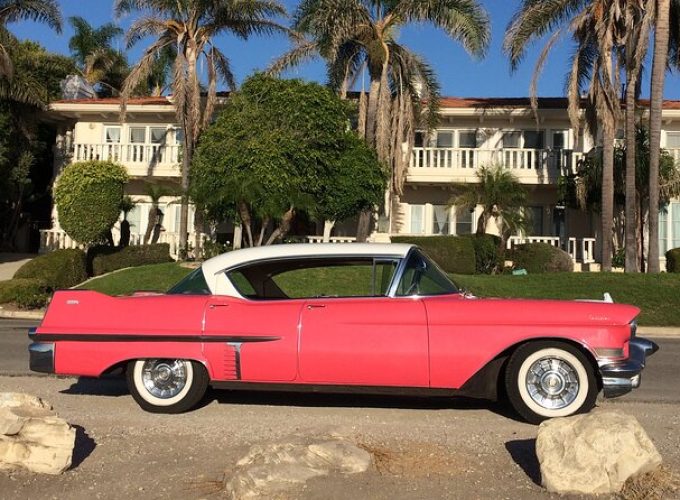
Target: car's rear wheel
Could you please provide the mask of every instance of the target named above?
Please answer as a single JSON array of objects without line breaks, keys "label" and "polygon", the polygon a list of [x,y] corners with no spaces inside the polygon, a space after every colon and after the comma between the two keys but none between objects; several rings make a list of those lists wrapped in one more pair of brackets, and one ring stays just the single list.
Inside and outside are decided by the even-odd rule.
[{"label": "car's rear wheel", "polygon": [[146,411],[157,413],[179,413],[187,411],[194,407],[203,397],[206,391],[208,383],[208,375],[202,364],[193,361],[178,359],[141,359],[132,361],[128,364],[126,376],[129,389],[136,402]]},{"label": "car's rear wheel", "polygon": [[512,355],[507,365],[505,376],[505,386],[508,399],[515,410],[528,422],[536,424],[549,418],[562,417],[586,412],[593,408],[598,392],[598,388],[593,367],[585,355],[575,347],[565,343],[554,341],[540,341],[522,345]]}]

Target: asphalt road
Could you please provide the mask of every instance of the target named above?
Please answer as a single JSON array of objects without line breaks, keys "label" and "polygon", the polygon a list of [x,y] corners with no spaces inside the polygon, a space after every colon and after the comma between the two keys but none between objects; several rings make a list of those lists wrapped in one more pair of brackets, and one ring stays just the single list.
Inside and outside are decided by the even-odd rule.
[{"label": "asphalt road", "polygon": [[[623,397],[627,402],[680,403],[680,385],[675,377],[677,373],[678,361],[680,357],[680,338],[665,338],[652,339],[660,345],[660,350],[652,357],[648,361],[647,367],[643,373],[641,388]],[[0,319],[0,376],[5,375],[17,376],[22,375],[41,375],[30,372],[28,368],[28,360],[27,347],[30,342],[27,336],[28,328],[37,325],[38,321],[14,320]]]}]

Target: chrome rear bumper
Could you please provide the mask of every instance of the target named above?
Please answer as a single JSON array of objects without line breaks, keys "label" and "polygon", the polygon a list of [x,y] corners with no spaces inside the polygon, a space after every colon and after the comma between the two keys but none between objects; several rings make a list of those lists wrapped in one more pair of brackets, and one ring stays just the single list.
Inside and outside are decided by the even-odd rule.
[{"label": "chrome rear bumper", "polygon": [[646,357],[652,355],[659,349],[658,345],[650,340],[637,337],[633,337],[629,343],[629,357],[625,360],[611,363],[606,361],[600,365],[600,373],[602,378],[603,390],[603,394],[605,398],[613,398],[621,396],[629,392],[633,389],[639,387],[641,380],[641,373],[645,366]]},{"label": "chrome rear bumper", "polygon": [[[31,371],[43,373],[54,373],[55,369],[54,362],[55,344],[46,342],[34,342],[29,345],[29,368]],[[29,331],[29,338],[33,339],[35,332],[35,328],[31,328]]]}]

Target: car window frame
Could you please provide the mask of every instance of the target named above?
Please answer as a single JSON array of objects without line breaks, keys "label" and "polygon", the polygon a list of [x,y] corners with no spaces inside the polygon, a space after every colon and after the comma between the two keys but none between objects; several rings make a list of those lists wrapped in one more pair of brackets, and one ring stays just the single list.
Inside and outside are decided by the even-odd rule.
[{"label": "car window frame", "polygon": [[[438,297],[459,294],[460,290],[457,285],[453,282],[437,263],[424,252],[420,247],[413,246],[401,260],[399,267],[395,271],[395,275],[394,277],[399,279],[393,280],[388,296],[394,298],[409,298]],[[417,253],[431,264],[447,279],[452,283],[456,290],[455,292],[438,294],[423,294],[397,295],[399,285],[407,267],[408,262],[414,253]]]},{"label": "car window frame", "polygon": [[304,259],[300,256],[281,257],[257,259],[226,268],[216,274],[224,274],[224,279],[228,281],[240,299],[257,303],[291,301],[305,301],[321,299],[342,299],[346,300],[351,299],[373,299],[388,298],[392,297],[391,293],[395,284],[399,282],[399,272],[405,257],[392,254],[378,254],[374,255],[358,254],[330,254],[317,257],[320,260],[347,259],[345,260],[360,259],[372,260],[373,263],[372,278],[373,285],[375,280],[375,268],[376,262],[382,262],[391,261],[397,263],[385,295],[361,296],[334,296],[289,298],[275,299],[261,299],[244,296],[229,278],[228,273],[236,271],[257,264],[263,264],[269,262],[277,262]]}]

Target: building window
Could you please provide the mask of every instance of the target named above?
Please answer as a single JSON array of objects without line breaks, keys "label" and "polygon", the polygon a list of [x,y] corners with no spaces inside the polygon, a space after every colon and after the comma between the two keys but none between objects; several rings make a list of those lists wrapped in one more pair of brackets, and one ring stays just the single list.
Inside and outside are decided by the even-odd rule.
[{"label": "building window", "polygon": [[104,131],[105,137],[105,142],[109,144],[119,144],[121,141],[121,127],[105,127]]},{"label": "building window", "polygon": [[558,131],[553,131],[552,136],[552,149],[565,149],[567,142],[567,131],[562,130]]},{"label": "building window", "polygon": [[669,250],[668,246],[668,233],[667,229],[668,223],[668,206],[664,206],[659,211],[659,254],[664,255]]},{"label": "building window", "polygon": [[184,130],[179,126],[175,126],[174,130],[175,142],[176,145],[183,145],[184,141]]},{"label": "building window", "polygon": [[508,131],[503,133],[502,140],[502,147],[505,149],[515,149],[521,147],[521,137],[522,133],[518,131]]},{"label": "building window", "polygon": [[442,205],[433,205],[433,209],[432,232],[433,235],[446,235],[450,234],[450,211],[448,206]]},{"label": "building window", "polygon": [[152,144],[165,144],[168,131],[166,128],[152,127],[150,130],[150,139]]},{"label": "building window", "polygon": [[673,149],[680,149],[680,132],[666,132],[666,148]]},{"label": "building window", "polygon": [[425,205],[410,205],[410,234],[425,234]]},{"label": "building window", "polygon": [[543,230],[543,207],[539,206],[532,206],[526,208],[526,214],[528,218],[527,230],[528,236],[542,236]]},{"label": "building window", "polygon": [[524,141],[523,148],[526,149],[544,149],[544,138],[545,136],[544,131],[527,130],[523,132],[523,137]]},{"label": "building window", "polygon": [[437,132],[437,143],[436,141],[437,148],[453,148],[453,132]]},{"label": "building window", "polygon": [[676,248],[680,247],[680,203],[671,203],[671,213],[670,211],[671,219],[671,232],[672,230],[671,239],[671,248]]},{"label": "building window", "polygon": [[130,225],[130,230],[131,234],[142,234],[141,226],[142,212],[142,205],[138,202],[129,213],[128,211],[127,219]]},{"label": "building window", "polygon": [[130,143],[133,144],[144,144],[146,141],[146,127],[132,127],[129,129]]},{"label": "building window", "polygon": [[477,130],[461,130],[458,134],[459,143],[459,147],[462,148],[476,149],[478,147],[477,140]]},{"label": "building window", "polygon": [[460,206],[455,209],[456,218],[455,229],[455,234],[458,235],[472,234],[473,230],[473,220],[474,212],[467,207]]}]

